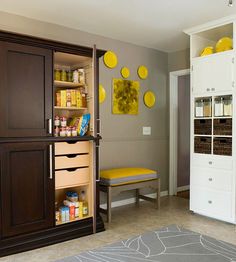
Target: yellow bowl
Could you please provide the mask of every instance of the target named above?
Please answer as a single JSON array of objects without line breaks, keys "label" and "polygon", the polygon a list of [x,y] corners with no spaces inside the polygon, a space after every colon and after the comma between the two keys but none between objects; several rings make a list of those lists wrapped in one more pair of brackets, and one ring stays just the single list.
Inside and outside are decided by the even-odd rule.
[{"label": "yellow bowl", "polygon": [[233,49],[233,42],[232,38],[228,37],[225,37],[221,38],[216,44],[216,48],[215,46],[216,52],[221,52]]},{"label": "yellow bowl", "polygon": [[214,48],[212,46],[209,46],[205,47],[202,51],[200,55],[201,57],[204,56],[209,55],[214,53]]}]

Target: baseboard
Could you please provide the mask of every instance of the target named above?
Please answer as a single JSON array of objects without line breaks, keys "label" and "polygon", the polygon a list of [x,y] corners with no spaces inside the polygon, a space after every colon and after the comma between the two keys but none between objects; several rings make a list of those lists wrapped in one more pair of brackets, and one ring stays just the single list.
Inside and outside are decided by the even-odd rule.
[{"label": "baseboard", "polygon": [[[131,197],[133,198],[124,199],[124,200],[113,201],[112,204],[112,208],[122,206],[131,204],[135,203],[135,197]],[[161,193],[161,197],[168,196],[168,191],[162,191]],[[146,196],[154,198],[155,196],[156,198],[156,194],[154,193],[150,194],[147,194]],[[107,205],[105,204],[100,205],[101,208],[106,209]],[[140,199],[140,201],[145,201],[141,199]]]},{"label": "baseboard", "polygon": [[190,189],[190,185],[186,185],[186,186],[177,187],[177,192],[185,191]]}]

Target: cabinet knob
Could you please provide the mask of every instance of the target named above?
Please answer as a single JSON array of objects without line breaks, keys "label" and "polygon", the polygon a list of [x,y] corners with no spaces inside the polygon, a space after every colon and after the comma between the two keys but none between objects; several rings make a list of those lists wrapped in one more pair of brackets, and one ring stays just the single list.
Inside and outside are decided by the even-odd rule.
[{"label": "cabinet knob", "polygon": [[210,91],[210,88],[207,88],[206,91]]},{"label": "cabinet knob", "polygon": [[212,91],[215,91],[215,88],[211,88]]},{"label": "cabinet knob", "polygon": [[210,178],[209,177],[209,181],[212,181],[214,179]]},{"label": "cabinet knob", "polygon": [[207,162],[210,164],[208,165],[212,165],[212,161]]},{"label": "cabinet knob", "polygon": [[212,204],[212,201],[210,200],[207,201],[209,202],[207,203]]}]

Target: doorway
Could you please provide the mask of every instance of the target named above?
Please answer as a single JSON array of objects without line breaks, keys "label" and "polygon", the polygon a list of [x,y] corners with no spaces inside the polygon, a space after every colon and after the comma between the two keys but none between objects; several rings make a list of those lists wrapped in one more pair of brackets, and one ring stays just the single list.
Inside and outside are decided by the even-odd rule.
[{"label": "doorway", "polygon": [[170,131],[169,135],[170,139],[169,146],[169,195],[175,195],[186,198],[189,198],[189,191],[190,169],[190,69],[171,72],[170,75]]}]

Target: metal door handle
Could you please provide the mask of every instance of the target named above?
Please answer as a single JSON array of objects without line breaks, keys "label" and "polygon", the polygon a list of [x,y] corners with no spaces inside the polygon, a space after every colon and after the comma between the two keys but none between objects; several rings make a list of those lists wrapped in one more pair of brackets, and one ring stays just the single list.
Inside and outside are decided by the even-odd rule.
[{"label": "metal door handle", "polygon": [[215,91],[215,88],[211,88],[212,91]]},{"label": "metal door handle", "polygon": [[48,119],[48,133],[51,134],[52,134],[52,119]]},{"label": "metal door handle", "polygon": [[209,202],[207,203],[212,204],[212,201],[210,200],[207,201]]},{"label": "metal door handle", "polygon": [[97,127],[98,125],[97,131],[97,135],[101,135],[101,119],[97,119]]},{"label": "metal door handle", "polygon": [[211,161],[209,161],[209,163],[211,166],[213,162]]},{"label": "metal door handle", "polygon": [[210,178],[209,177],[209,181],[212,181],[214,179]]},{"label": "metal door handle", "polygon": [[206,91],[210,91],[210,88],[207,88]]},{"label": "metal door handle", "polygon": [[52,179],[53,179],[53,151],[52,144],[50,144],[49,147],[49,164],[50,174],[49,178]]}]

